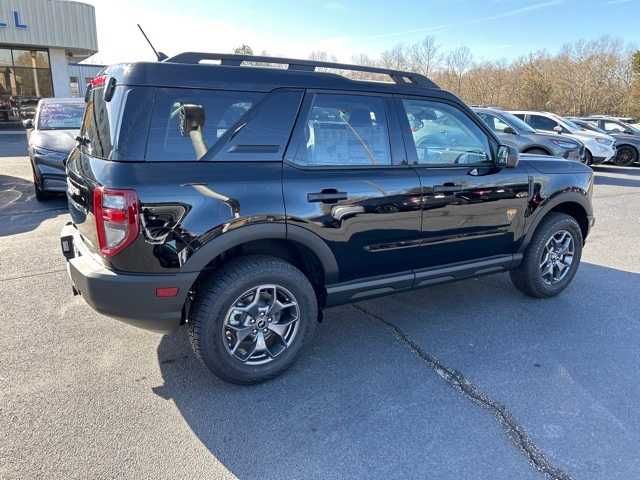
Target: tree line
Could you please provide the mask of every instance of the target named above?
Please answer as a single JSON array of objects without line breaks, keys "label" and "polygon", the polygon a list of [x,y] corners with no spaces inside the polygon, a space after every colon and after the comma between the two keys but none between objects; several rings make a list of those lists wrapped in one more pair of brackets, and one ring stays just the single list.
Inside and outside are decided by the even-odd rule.
[{"label": "tree line", "polygon": [[[383,52],[377,57],[361,54],[352,56],[351,63],[369,66],[377,66],[420,73],[435,81],[439,86],[458,95],[468,104],[496,106],[507,109],[524,109],[550,111],[563,115],[578,115],[601,114],[640,116],[640,51],[619,39],[604,37],[594,40],[581,40],[565,45],[555,54],[544,51],[535,52],[510,61],[476,61],[468,47],[459,47],[452,50],[445,50],[432,35],[411,44],[399,44]],[[328,61],[337,61],[336,57],[324,51],[315,51],[310,54],[309,59]],[[344,72],[350,76],[361,79],[376,79],[376,75],[360,72]],[[236,49],[236,53],[252,54],[251,47],[244,45]]]}]

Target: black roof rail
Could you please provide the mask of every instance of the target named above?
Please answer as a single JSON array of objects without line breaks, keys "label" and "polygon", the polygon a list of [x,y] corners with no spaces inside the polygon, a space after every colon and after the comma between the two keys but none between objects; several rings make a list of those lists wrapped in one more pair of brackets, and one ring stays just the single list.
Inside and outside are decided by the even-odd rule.
[{"label": "black roof rail", "polygon": [[221,65],[228,66],[241,66],[243,62],[249,62],[287,65],[288,70],[315,72],[317,68],[324,68],[381,74],[389,76],[396,84],[405,85],[415,85],[421,87],[439,89],[438,85],[423,75],[412,72],[401,71],[376,67],[311,60],[294,59],[288,58],[231,54],[195,52],[184,52],[162,61],[172,63],[197,64],[204,60],[219,60]]}]

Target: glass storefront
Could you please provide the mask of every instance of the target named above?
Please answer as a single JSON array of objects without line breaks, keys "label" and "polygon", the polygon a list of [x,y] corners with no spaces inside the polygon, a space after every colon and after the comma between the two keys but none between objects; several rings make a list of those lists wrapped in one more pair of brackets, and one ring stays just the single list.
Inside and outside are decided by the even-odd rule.
[{"label": "glass storefront", "polygon": [[48,50],[42,50],[19,48],[13,48],[0,46],[0,122],[11,122],[33,117],[37,103],[40,98],[53,96],[53,90]]}]

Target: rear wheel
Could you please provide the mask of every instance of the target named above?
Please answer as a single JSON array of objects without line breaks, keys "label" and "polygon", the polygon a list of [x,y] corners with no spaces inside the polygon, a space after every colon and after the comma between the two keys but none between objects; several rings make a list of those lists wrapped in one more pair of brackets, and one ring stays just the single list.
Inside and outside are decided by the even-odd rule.
[{"label": "rear wheel", "polygon": [[583,239],[580,227],[575,219],[567,214],[559,213],[551,213],[544,219],[535,232],[531,241],[525,252],[521,265],[516,269],[510,272],[512,283],[522,292],[530,296],[538,298],[545,298],[557,295],[567,287],[576,274],[581,258]]},{"label": "rear wheel", "polygon": [[200,287],[193,305],[188,326],[190,340],[195,353],[214,374],[226,381],[241,384],[257,383],[273,378],[291,366],[302,348],[310,341],[316,328],[318,309],[315,291],[306,276],[291,264],[277,258],[262,256],[250,256],[232,260],[212,276]]},{"label": "rear wheel", "polygon": [[615,165],[622,166],[629,166],[635,163],[638,159],[638,151],[633,148],[633,147],[625,145],[618,148],[616,156],[614,161]]}]

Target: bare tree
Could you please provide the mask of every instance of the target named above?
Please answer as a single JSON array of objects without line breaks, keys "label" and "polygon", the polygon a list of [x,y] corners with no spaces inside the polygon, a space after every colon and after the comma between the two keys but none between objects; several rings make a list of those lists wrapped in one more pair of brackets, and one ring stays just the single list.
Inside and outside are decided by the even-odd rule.
[{"label": "bare tree", "polygon": [[[393,69],[414,71],[427,75],[442,87],[456,93],[468,103],[494,105],[509,109],[549,110],[562,115],[572,114],[577,115],[601,113],[640,116],[640,50],[608,36],[589,41],[582,40],[566,45],[555,55],[544,51],[532,53],[510,62],[496,62],[486,61],[475,63],[468,47],[460,47],[448,52],[443,52],[434,37],[428,36],[421,41],[407,46],[400,43],[376,57],[360,54],[352,57],[352,63],[367,66],[382,66]],[[340,71],[328,70],[361,80],[389,80],[386,76],[367,72]],[[336,62],[336,57],[322,50],[310,53],[310,59]],[[243,45],[234,50],[239,53],[252,54],[251,46]]]},{"label": "bare tree", "polygon": [[438,68],[440,60],[440,47],[436,42],[435,37],[431,36],[427,36],[422,41],[408,46],[406,54],[410,70],[424,75],[430,77],[434,71]]},{"label": "bare tree", "polygon": [[473,60],[471,52],[469,48],[465,46],[454,49],[446,56],[446,67],[448,75],[449,75],[455,79],[454,87],[454,91],[459,94],[462,94],[462,83],[464,75],[471,66]]},{"label": "bare tree", "polygon": [[233,52],[234,54],[243,55],[254,55],[253,50],[250,46],[246,44],[242,44],[241,46],[234,48]]},{"label": "bare tree", "polygon": [[405,49],[402,44],[398,44],[389,50],[384,51],[381,55],[380,60],[381,65],[386,68],[398,70],[406,70],[409,68],[407,60],[405,53]]}]

